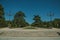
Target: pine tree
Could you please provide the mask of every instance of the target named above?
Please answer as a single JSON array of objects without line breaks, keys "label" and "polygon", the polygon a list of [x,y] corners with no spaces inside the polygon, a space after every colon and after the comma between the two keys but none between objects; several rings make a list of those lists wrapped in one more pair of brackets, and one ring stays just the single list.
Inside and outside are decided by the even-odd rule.
[{"label": "pine tree", "polygon": [[41,19],[39,15],[35,15],[33,19],[34,21],[32,24],[32,26],[37,27],[41,27],[42,26],[41,22],[42,23]]},{"label": "pine tree", "polygon": [[24,27],[28,25],[28,24],[25,20],[25,18],[24,20],[25,14],[21,11],[20,11],[16,13],[14,17],[14,22],[15,26],[20,27]]},{"label": "pine tree", "polygon": [[5,27],[6,24],[5,23],[4,13],[4,9],[2,5],[0,3],[0,27]]}]

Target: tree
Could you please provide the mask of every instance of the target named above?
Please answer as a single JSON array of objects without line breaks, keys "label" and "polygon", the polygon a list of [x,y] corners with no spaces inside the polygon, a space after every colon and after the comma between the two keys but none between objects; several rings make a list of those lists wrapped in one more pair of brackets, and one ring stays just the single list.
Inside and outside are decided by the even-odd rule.
[{"label": "tree", "polygon": [[47,28],[49,24],[47,23],[49,22],[44,21],[43,23],[42,21],[43,28]]},{"label": "tree", "polygon": [[39,15],[35,15],[33,19],[35,21],[30,25],[37,27],[42,27],[42,26],[41,22],[42,24],[41,17]]},{"label": "tree", "polygon": [[4,9],[2,5],[0,3],[0,27],[5,27],[6,25],[4,15]]},{"label": "tree", "polygon": [[28,24],[25,20],[25,18],[24,20],[25,14],[21,11],[20,11],[15,14],[13,22],[16,27],[24,27],[28,25]]},{"label": "tree", "polygon": [[55,29],[56,28],[60,28],[60,19],[56,18],[55,18],[53,22],[54,24]]}]

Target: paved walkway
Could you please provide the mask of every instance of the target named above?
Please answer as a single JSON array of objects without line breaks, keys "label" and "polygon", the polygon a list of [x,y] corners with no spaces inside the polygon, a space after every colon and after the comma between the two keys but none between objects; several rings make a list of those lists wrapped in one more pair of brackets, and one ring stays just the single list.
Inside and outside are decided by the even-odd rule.
[{"label": "paved walkway", "polygon": [[60,37],[0,37],[0,40],[60,40]]}]

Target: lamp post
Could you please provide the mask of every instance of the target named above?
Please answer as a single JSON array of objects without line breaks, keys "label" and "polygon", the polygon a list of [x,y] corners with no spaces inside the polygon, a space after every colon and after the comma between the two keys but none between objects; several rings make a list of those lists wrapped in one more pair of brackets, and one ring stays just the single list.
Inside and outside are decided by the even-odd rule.
[{"label": "lamp post", "polygon": [[48,13],[49,19],[49,26],[50,24],[49,28],[52,28],[52,22],[51,24],[53,16],[55,16],[53,15],[55,14],[50,11],[49,15]]},{"label": "lamp post", "polygon": [[11,22],[10,17],[12,16],[10,12],[8,14],[9,19],[7,20],[9,20],[8,27],[9,29],[11,27],[11,23],[10,20]]}]

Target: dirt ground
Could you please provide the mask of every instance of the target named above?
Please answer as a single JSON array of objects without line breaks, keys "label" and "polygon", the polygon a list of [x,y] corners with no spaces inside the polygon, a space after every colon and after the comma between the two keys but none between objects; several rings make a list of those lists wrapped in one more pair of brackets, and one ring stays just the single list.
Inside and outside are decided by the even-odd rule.
[{"label": "dirt ground", "polygon": [[0,37],[60,37],[57,33],[58,32],[60,32],[60,29],[55,28],[49,29],[40,28],[34,29],[30,29],[18,28],[11,28],[13,29],[7,28],[1,28],[0,31]]}]

